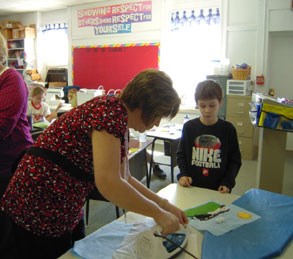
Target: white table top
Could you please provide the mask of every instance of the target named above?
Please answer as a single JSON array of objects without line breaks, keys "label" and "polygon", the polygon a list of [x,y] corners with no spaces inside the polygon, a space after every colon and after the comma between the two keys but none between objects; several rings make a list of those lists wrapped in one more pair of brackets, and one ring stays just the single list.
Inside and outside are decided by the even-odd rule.
[{"label": "white table top", "polygon": [[[159,195],[167,199],[172,203],[184,210],[213,200],[219,202],[223,204],[229,204],[236,200],[239,196],[232,194],[222,194],[217,191],[213,191],[213,190],[195,187],[189,187],[191,188],[183,187],[179,186],[177,183],[173,183],[164,188],[158,192]],[[196,234],[197,248],[194,252],[195,256],[199,258],[201,257],[201,250],[203,238],[203,234],[199,231],[192,229]]]},{"label": "white table top", "polygon": [[[69,111],[73,108],[72,106],[68,104],[64,104],[58,111],[59,112],[65,112]],[[52,113],[53,110],[54,112],[57,107],[57,105],[51,105],[49,106]]]},{"label": "white table top", "polygon": [[181,138],[182,126],[182,124],[167,124],[147,131],[146,133],[148,137],[153,137],[158,139],[169,140],[176,140]]},{"label": "white table top", "polygon": [[[172,203],[184,210],[188,208],[203,204],[212,200],[225,204],[229,204],[236,200],[239,196],[232,194],[222,194],[217,191],[201,188],[196,187],[192,187],[188,188],[179,186],[177,183],[173,183],[164,188],[158,192],[160,196],[167,199]],[[196,247],[195,251],[191,251],[196,257],[201,258],[201,249],[203,237],[202,233],[192,228],[192,232],[196,234],[197,247]],[[128,212],[127,215],[127,223],[144,222],[145,217],[136,213]],[[275,258],[279,258],[286,259],[293,258],[293,246],[292,242],[285,250],[282,255]],[[80,258],[75,256],[69,251],[60,258],[65,259]],[[125,220],[123,215],[117,220]]]}]

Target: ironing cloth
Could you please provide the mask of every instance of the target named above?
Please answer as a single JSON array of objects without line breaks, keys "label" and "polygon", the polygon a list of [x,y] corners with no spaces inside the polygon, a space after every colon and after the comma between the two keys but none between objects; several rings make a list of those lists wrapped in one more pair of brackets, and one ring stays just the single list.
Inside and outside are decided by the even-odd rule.
[{"label": "ironing cloth", "polygon": [[291,197],[257,189],[252,189],[248,191],[238,199],[233,202],[233,204],[246,209],[255,213],[261,217],[260,219],[229,232],[220,236],[215,236],[207,232],[204,235],[202,250],[202,258],[206,259],[219,258],[239,258],[243,259],[264,258],[270,258],[281,254],[283,250],[293,237],[293,198]]},{"label": "ironing cloth", "polygon": [[[122,221],[114,221],[101,228],[97,231],[93,233],[81,240],[75,242],[73,249],[72,249],[75,254],[83,258],[88,259],[131,259],[136,258],[134,250],[135,250],[135,242],[138,234],[148,230],[156,224],[152,219],[147,218],[141,222],[132,224],[128,224]],[[193,251],[197,251],[197,242],[195,234],[190,234],[190,235],[186,249],[191,252]],[[181,259],[187,258],[185,253],[182,253],[176,258]]]},{"label": "ironing cloth", "polygon": [[111,259],[114,251],[118,248],[125,237],[129,232],[134,224],[128,224],[122,221],[115,221],[109,224],[108,224],[101,228],[97,231],[89,235],[83,239],[75,242],[73,249],[75,253],[83,258],[90,259]]}]

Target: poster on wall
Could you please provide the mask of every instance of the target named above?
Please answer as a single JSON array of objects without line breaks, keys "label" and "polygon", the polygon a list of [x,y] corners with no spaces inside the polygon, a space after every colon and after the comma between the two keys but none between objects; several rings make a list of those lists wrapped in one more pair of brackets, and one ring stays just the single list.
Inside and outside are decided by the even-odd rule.
[{"label": "poster on wall", "polygon": [[148,22],[152,21],[152,1],[138,1],[136,2],[132,2],[120,4],[80,9],[77,10],[77,24],[78,28],[93,27],[95,35],[116,34],[121,33],[132,33],[132,24],[137,23],[141,23]]},{"label": "poster on wall", "polygon": [[139,72],[145,69],[150,68],[158,69],[159,63],[159,43],[133,43],[131,44],[97,45],[95,46],[83,46],[73,47],[73,65],[72,69],[73,75],[73,84],[82,88],[97,89],[101,84],[107,92],[111,89],[123,89],[130,80]]}]

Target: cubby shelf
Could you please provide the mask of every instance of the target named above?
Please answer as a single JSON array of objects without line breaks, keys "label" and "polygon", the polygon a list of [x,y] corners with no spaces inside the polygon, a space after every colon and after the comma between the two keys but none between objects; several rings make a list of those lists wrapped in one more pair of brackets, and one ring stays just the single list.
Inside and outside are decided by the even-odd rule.
[{"label": "cubby shelf", "polygon": [[10,67],[14,68],[20,72],[21,74],[23,71],[28,65],[33,67],[34,65],[35,56],[34,43],[34,38],[28,37],[29,38],[24,38],[8,39],[7,41],[8,51],[7,66]]}]

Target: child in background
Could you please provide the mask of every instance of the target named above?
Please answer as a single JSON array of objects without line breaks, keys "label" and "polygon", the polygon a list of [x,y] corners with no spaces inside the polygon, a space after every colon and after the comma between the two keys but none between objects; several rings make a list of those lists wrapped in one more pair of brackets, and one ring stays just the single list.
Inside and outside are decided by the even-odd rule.
[{"label": "child in background", "polygon": [[59,104],[55,110],[55,111],[51,113],[49,105],[46,103],[44,101],[46,93],[46,89],[42,86],[41,85],[35,84],[31,90],[31,97],[29,101],[28,102],[28,109],[27,114],[28,116],[32,116],[32,121],[33,123],[42,122],[50,122],[58,117],[57,113],[60,108],[61,108],[62,104],[62,103]]},{"label": "child in background", "polygon": [[177,153],[177,161],[180,171],[177,177],[180,185],[185,187],[194,186],[216,190],[222,193],[229,193],[235,185],[235,179],[241,166],[241,156],[235,127],[229,122],[218,118],[218,112],[223,101],[223,94],[221,86],[213,80],[206,80],[199,83],[196,89],[195,96],[195,102],[201,114],[200,117],[189,121],[184,124],[181,138]]}]

